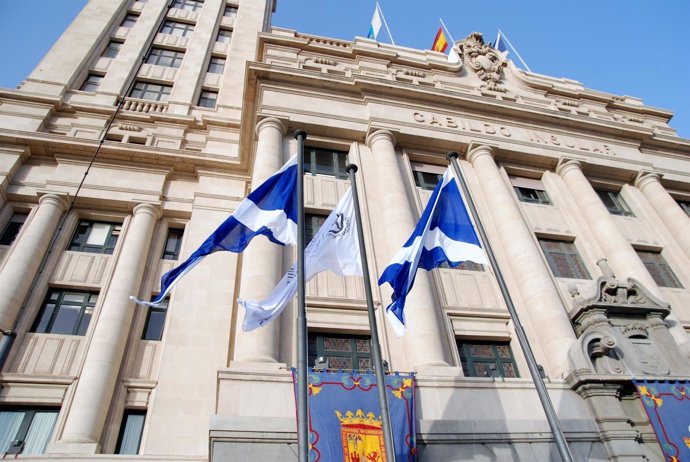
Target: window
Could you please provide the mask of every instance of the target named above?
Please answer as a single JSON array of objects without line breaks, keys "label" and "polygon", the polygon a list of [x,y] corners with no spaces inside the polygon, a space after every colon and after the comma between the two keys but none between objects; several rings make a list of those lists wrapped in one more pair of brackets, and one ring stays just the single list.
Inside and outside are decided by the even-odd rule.
[{"label": "window", "polygon": [[334,369],[364,370],[372,368],[370,341],[370,336],[339,334],[309,333],[308,340],[308,366],[313,366],[318,357],[323,357],[328,360],[328,367]]},{"label": "window", "polygon": [[160,305],[155,307],[151,306],[148,307],[147,315],[144,328],[141,339],[144,340],[149,340],[160,341],[162,338],[169,299],[166,299],[161,302]]},{"label": "window", "polygon": [[179,228],[169,228],[161,258],[167,260],[178,260],[180,252],[181,244],[184,230]]},{"label": "window", "polygon": [[532,188],[513,186],[518,199],[522,202],[533,203],[537,204],[550,205],[551,203],[546,191]]},{"label": "window", "polygon": [[223,73],[226,60],[225,58],[216,57],[212,57],[209,62],[208,71],[210,73],[217,74],[221,74]]},{"label": "window", "polygon": [[426,190],[433,190],[441,179],[443,175],[436,173],[421,171],[413,171],[415,181],[415,185],[420,188]]},{"label": "window", "polygon": [[158,48],[152,48],[150,53],[145,63],[174,68],[179,68],[184,57],[184,52],[175,51]]},{"label": "window", "polygon": [[233,19],[237,17],[238,8],[235,6],[226,5],[223,15],[225,17]]},{"label": "window", "polygon": [[509,342],[500,342],[465,340],[458,340],[457,343],[459,353],[464,374],[468,377],[495,377],[514,378],[519,377],[518,371],[516,365]]},{"label": "window", "polygon": [[619,192],[600,190],[596,190],[598,195],[610,213],[616,215],[633,217],[634,215],[622,197]]},{"label": "window", "polygon": [[123,20],[120,26],[129,28],[133,27],[136,23],[139,16],[138,14],[130,13],[128,13]]},{"label": "window", "polygon": [[67,250],[94,253],[112,254],[121,231],[121,225],[114,223],[100,222],[81,220]]},{"label": "window", "polygon": [[11,245],[14,241],[16,237],[21,229],[28,215],[24,213],[14,213],[0,236],[0,245]]},{"label": "window", "polygon": [[174,21],[166,20],[163,24],[160,32],[171,35],[185,37],[189,36],[194,30],[194,25],[185,23],[182,23]]},{"label": "window", "polygon": [[216,42],[223,43],[230,43],[231,41],[232,35],[232,31],[227,29],[219,29],[216,40]]},{"label": "window", "polygon": [[315,234],[316,234],[327,218],[327,216],[323,215],[309,213],[305,213],[305,228],[304,239],[305,247],[311,241]]},{"label": "window", "polygon": [[43,306],[32,327],[31,332],[69,335],[85,335],[89,325],[98,297],[97,293],[60,290],[50,290]]},{"label": "window", "polygon": [[199,10],[203,7],[203,1],[197,0],[175,0],[172,7],[176,8],[195,12]]},{"label": "window", "polygon": [[679,288],[683,287],[671,269],[665,261],[659,252],[644,251],[636,250],[638,255],[654,280],[659,287]]},{"label": "window", "polygon": [[202,90],[199,99],[198,106],[202,107],[211,108],[215,108],[218,95],[218,93],[213,91]]},{"label": "window", "polygon": [[690,201],[678,201],[678,203],[688,216],[690,216]]},{"label": "window", "polygon": [[349,178],[345,169],[347,161],[347,153],[343,151],[339,151],[326,149],[305,147],[304,160],[305,163],[304,168],[305,173],[310,173],[314,175],[320,174],[334,176],[338,178]]},{"label": "window", "polygon": [[98,88],[100,84],[103,79],[103,76],[95,74],[89,74],[88,76],[80,88],[81,91],[95,92]]},{"label": "window", "polygon": [[50,438],[59,412],[57,409],[41,408],[0,407],[0,454],[43,454]]},{"label": "window", "polygon": [[115,452],[117,454],[138,454],[146,416],[146,410],[125,409]]},{"label": "window", "polygon": [[583,262],[578,253],[574,243],[540,238],[539,243],[545,255],[552,272],[555,277],[581,279],[591,279],[589,274]]},{"label": "window", "polygon": [[116,58],[123,44],[122,42],[114,41],[111,40],[106,47],[103,52],[101,56],[108,58]]},{"label": "window", "polygon": [[172,87],[168,85],[163,85],[144,82],[136,82],[130,96],[136,98],[155,101],[167,102],[168,99],[171,92]]}]

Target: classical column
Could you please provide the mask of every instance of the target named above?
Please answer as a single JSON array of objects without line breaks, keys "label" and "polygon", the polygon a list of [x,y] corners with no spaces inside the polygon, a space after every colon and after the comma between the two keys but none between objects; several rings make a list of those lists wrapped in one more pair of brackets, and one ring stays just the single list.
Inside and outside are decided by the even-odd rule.
[{"label": "classical column", "polygon": [[[380,130],[368,135],[367,142],[372,152],[376,172],[378,195],[386,239],[389,244],[388,254],[392,257],[408,239],[418,220],[408,205],[407,188],[399,167],[395,147],[395,138],[390,131]],[[405,312],[408,330],[402,338],[406,357],[411,367],[416,370],[428,367],[448,365],[447,343],[443,341],[445,329],[440,308],[436,299],[429,275],[426,271],[418,271],[413,289],[407,297]]]},{"label": "classical column", "polygon": [[48,194],[41,197],[37,209],[15,243],[4,267],[0,274],[0,329],[8,330],[12,328],[22,304],[26,297],[39,268],[42,259],[55,233],[61,216],[68,206],[65,200],[54,194]]},{"label": "classical column", "polygon": [[682,249],[687,257],[690,258],[690,218],[680,207],[672,197],[665,189],[661,183],[659,175],[652,172],[641,172],[637,177],[635,181],[635,186],[640,189],[673,237]]},{"label": "classical column", "polygon": [[[656,296],[662,299],[664,298],[654,280],[631,245],[620,230],[609,212],[582,171],[582,167],[579,161],[564,158],[560,163],[556,171],[561,176],[579,208],[582,215],[587,217],[587,222],[617,279],[624,280],[629,277],[635,279]],[[669,330],[686,355],[690,352],[690,345],[687,335],[676,316],[672,313],[666,318],[670,323]]]},{"label": "classical column", "polygon": [[535,332],[539,333],[538,340],[548,363],[552,375],[556,375],[565,370],[567,366],[567,354],[576,337],[557,289],[532,232],[526,223],[516,203],[513,191],[506,183],[494,159],[494,153],[490,146],[479,145],[473,148],[468,155],[468,161],[472,164],[480,183],[484,199],[492,215],[501,245],[505,252],[505,264],[509,266],[517,284],[523,304]]},{"label": "classical column", "polygon": [[[243,254],[240,288],[240,298],[252,300],[261,300],[272,290],[282,277],[282,256],[283,248],[262,237],[258,237],[252,241]],[[271,362],[275,363],[279,362],[280,323],[275,321],[251,332],[242,331],[242,319],[245,310],[241,309],[237,322],[234,360],[240,362]],[[257,125],[256,130],[258,140],[252,178],[252,187],[255,188],[282,167],[283,162],[282,149],[283,139],[286,129],[283,123],[274,117],[261,120]]]},{"label": "classical column", "polygon": [[139,291],[155,224],[160,216],[160,207],[150,204],[140,204],[134,208],[133,216],[126,232],[120,253],[116,261],[109,287],[104,297],[94,330],[61,437],[57,444],[49,448],[49,452],[73,452],[94,453],[99,452],[99,442],[109,408],[114,392],[135,310],[135,303],[128,298]]}]

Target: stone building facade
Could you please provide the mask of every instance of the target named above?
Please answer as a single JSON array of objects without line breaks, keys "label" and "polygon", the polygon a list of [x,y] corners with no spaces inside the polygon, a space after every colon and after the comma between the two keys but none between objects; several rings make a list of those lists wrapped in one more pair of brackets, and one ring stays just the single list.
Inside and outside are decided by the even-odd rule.
[{"label": "stone building facade", "polygon": [[[632,378],[687,379],[690,374],[690,144],[667,125],[671,112],[646,106],[640,100],[586,89],[576,81],[522,72],[475,33],[455,44],[462,61],[453,64],[441,53],[404,48],[360,38],[347,42],[271,27],[273,0],[92,0],[18,89],[0,89],[0,325],[5,356],[0,376],[0,424],[0,444],[28,459],[78,460],[149,460],[294,460],[296,452],[295,411],[290,367],[296,365],[294,306],[273,323],[249,334],[242,331],[237,298],[260,298],[267,294],[294,260],[294,251],[257,238],[243,254],[216,253],[203,261],[175,289],[165,309],[138,307],[128,297],[148,298],[158,293],[160,276],[188,256],[231,213],[252,188],[278,169],[296,149],[293,130],[307,130],[305,203],[312,232],[346,190],[345,161],[356,163],[371,276],[376,278],[409,235],[451,151],[462,152],[462,168],[576,460],[662,461],[662,453],[631,382]],[[390,288],[373,286],[383,354],[392,370],[417,372],[418,449],[422,461],[559,459],[492,268],[469,265],[419,274],[408,302],[409,333],[396,338],[380,311],[390,297]],[[310,357],[327,356],[334,367],[367,367],[369,330],[362,279],[322,273],[307,285]]]}]

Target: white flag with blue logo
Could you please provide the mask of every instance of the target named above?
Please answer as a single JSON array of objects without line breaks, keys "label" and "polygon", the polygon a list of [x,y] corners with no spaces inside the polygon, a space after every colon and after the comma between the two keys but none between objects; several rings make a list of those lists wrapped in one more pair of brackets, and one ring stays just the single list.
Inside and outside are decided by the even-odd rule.
[{"label": "white flag with blue logo", "polygon": [[457,184],[448,168],[436,187],[414,231],[406,243],[394,256],[379,280],[379,285],[389,283],[393,289],[392,300],[385,312],[396,334],[400,337],[405,331],[405,319],[404,310],[406,297],[412,288],[418,267],[428,271],[439,266],[444,262],[455,268],[466,260],[481,264],[488,264],[487,258],[482,248],[459,192]]},{"label": "white flag with blue logo", "polygon": [[[332,212],[319,229],[305,249],[305,257],[304,270],[306,283],[322,271],[329,270],[340,275],[362,275],[362,271],[359,246],[357,235],[352,193],[349,188]],[[250,331],[267,324],[280,314],[295,295],[297,288],[297,270],[294,264],[269,295],[263,301],[237,300],[245,309],[245,315],[243,323],[243,331]]]},{"label": "white flag with blue logo", "polygon": [[148,302],[129,297],[138,303],[155,307],[167,296],[177,282],[206,256],[217,251],[243,252],[254,236],[264,235],[272,242],[281,245],[296,244],[297,228],[297,204],[296,195],[297,173],[297,159],[295,155],[283,167],[255,189],[240,203],[236,211],[217,228],[185,262],[163,275],[161,279],[161,292],[154,300]]}]

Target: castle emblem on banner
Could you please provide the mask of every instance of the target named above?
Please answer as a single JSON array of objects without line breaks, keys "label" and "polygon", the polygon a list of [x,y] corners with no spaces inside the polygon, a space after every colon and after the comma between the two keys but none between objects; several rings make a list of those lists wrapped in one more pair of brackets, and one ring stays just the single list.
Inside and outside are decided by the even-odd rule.
[{"label": "castle emblem on banner", "polygon": [[370,412],[365,415],[362,409],[358,409],[353,415],[353,411],[346,411],[344,417],[341,412],[336,410],[335,413],[340,421],[341,441],[344,457],[344,462],[382,462],[386,460],[386,455],[382,425],[382,420]]}]

